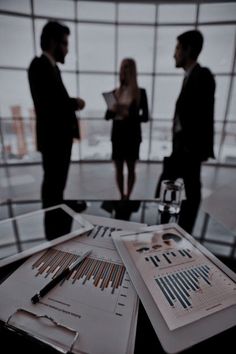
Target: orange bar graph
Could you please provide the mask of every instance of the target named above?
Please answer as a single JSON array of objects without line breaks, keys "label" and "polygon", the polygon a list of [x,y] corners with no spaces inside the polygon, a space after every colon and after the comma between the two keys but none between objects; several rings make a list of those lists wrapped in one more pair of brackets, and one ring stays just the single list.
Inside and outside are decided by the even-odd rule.
[{"label": "orange bar graph", "polygon": [[[65,280],[72,280],[72,284],[74,284],[78,281],[80,281],[80,284],[84,285],[88,282],[94,285],[93,286],[102,290],[111,288],[112,295],[118,287],[122,284],[125,272],[125,268],[123,265],[114,263],[112,262],[88,257],[84,261],[78,268],[78,269],[71,272]],[[45,252],[33,265],[32,268],[37,270],[36,276],[42,275],[46,278],[50,274],[54,278],[61,272],[75,261],[79,256],[66,252],[58,250],[50,249]]]}]

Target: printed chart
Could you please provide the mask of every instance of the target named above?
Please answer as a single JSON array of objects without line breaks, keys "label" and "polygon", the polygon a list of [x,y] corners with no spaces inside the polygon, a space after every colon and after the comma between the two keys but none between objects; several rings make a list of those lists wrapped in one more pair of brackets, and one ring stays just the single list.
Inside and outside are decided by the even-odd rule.
[{"label": "printed chart", "polygon": [[[103,290],[111,285],[111,293],[114,293],[115,289],[121,286],[124,277],[125,269],[124,265],[99,260],[88,257],[84,261],[82,265],[76,270],[72,271],[67,277],[64,281],[72,281],[73,285],[77,281],[83,285],[90,281],[94,286]],[[44,254],[33,264],[32,269],[37,268],[37,272],[36,276],[40,275],[44,275],[45,279],[50,273],[53,279],[60,273],[74,262],[76,261],[79,256],[66,252],[55,250],[51,249],[53,250],[49,250]],[[63,284],[64,280],[60,283]]]},{"label": "printed chart", "polygon": [[189,249],[177,249],[179,250],[174,250],[163,252],[158,252],[158,255],[154,254],[152,256],[146,257],[145,258],[146,261],[152,263],[152,265],[159,268],[163,268],[170,265],[186,263],[194,259],[194,257]]},{"label": "printed chart", "polygon": [[[101,218],[100,223],[95,224],[99,219],[95,217],[95,222],[91,221],[95,225],[93,230],[33,256],[22,265],[5,283],[0,291],[3,307],[2,315],[5,320],[16,310],[15,306],[22,307],[28,311],[41,313],[54,320],[54,323],[61,323],[79,332],[79,340],[74,344],[73,353],[95,353],[110,352],[119,354],[132,352],[133,348],[138,310],[138,298],[123,264],[115,248],[110,233],[115,230],[121,230],[123,226],[130,226],[127,222],[114,221],[112,226],[110,219]],[[69,273],[67,277],[54,287],[35,305],[31,304],[30,298],[87,251],[92,251],[87,258]],[[34,324],[35,328],[27,328],[28,318],[21,318],[21,325],[34,335],[36,331],[42,338],[49,340],[54,344],[64,348],[66,341],[70,343],[72,339],[67,339],[68,332],[63,336],[58,334],[57,329],[48,331],[45,325],[41,326],[40,321]],[[21,298],[19,298],[17,290],[21,286]],[[133,226],[133,230],[137,230],[137,224]]]},{"label": "printed chart", "polygon": [[[79,306],[89,306],[93,303],[93,308],[102,311],[119,316],[125,315],[126,310],[126,306],[129,302],[129,298],[130,280],[123,264],[114,257],[113,258],[110,250],[109,257],[105,258],[104,254],[104,250],[94,247],[93,252],[96,258],[92,257],[86,258],[81,265],[70,273],[58,286],[59,288],[51,291],[48,295],[49,301],[60,301],[65,302],[65,297],[68,301],[68,304],[79,304]],[[32,266],[35,277],[46,278],[49,280],[54,278],[69,265],[75,261],[78,256],[71,253],[55,249],[51,249],[43,254],[36,260]]]},{"label": "printed chart", "polygon": [[167,324],[171,331],[178,328],[233,305],[236,303],[236,286],[235,282],[216,266],[195,246],[177,230],[168,227],[164,230],[156,229],[152,230],[131,234],[118,233],[120,236],[120,241],[115,237],[115,242],[122,242],[126,250],[123,259],[126,264],[124,257],[131,257],[134,271],[140,274],[145,285],[148,289]]}]

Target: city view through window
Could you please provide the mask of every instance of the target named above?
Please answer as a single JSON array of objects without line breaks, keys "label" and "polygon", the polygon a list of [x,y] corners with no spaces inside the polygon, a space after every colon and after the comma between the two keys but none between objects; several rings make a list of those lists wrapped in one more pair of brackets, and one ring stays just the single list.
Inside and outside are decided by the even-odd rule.
[{"label": "city view through window", "polygon": [[175,104],[183,79],[184,70],[175,68],[173,56],[177,36],[184,31],[197,28],[203,33],[205,40],[203,50],[199,57],[200,64],[209,67],[215,76],[216,82],[215,107],[215,149],[216,161],[228,164],[236,164],[236,2],[205,2],[200,4],[196,1],[167,3],[163,2],[139,3],[62,0],[0,0],[0,41],[1,45],[0,66],[0,163],[31,163],[40,161],[40,155],[35,148],[35,116],[27,76],[27,69],[33,57],[40,54],[40,36],[42,28],[47,21],[53,19],[63,22],[70,28],[69,51],[65,64],[60,66],[62,78],[71,97],[81,96],[86,102],[86,108],[78,114],[81,136],[80,142],[74,141],[72,160],[111,160],[110,123],[104,120],[106,105],[102,95],[103,91],[110,91],[118,85],[118,74],[121,60],[126,57],[133,57],[137,63],[139,86],[145,88],[147,92],[150,112],[150,121],[142,125],[143,140],[140,153],[142,161],[160,161],[171,152],[171,130]]}]

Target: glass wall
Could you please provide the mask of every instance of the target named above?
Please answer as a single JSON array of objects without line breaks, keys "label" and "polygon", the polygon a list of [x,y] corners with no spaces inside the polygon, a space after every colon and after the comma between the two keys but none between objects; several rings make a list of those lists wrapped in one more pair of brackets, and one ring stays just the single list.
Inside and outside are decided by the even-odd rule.
[{"label": "glass wall", "polygon": [[40,162],[40,155],[35,148],[35,116],[27,78],[27,69],[33,57],[40,54],[40,34],[43,26],[48,20],[53,19],[64,22],[71,30],[69,51],[65,65],[60,66],[65,86],[71,96],[80,96],[86,100],[86,108],[78,114],[82,140],[74,143],[72,160],[109,160],[111,155],[110,132],[110,123],[104,120],[106,106],[102,96],[102,92],[111,90],[118,85],[118,73],[121,60],[125,57],[133,57],[137,61],[139,85],[147,90],[151,121],[142,125],[143,139],[141,146],[141,159],[147,161],[157,161],[169,154],[171,147],[171,128],[175,104],[180,88],[184,70],[175,68],[173,56],[177,35],[184,31],[198,27],[204,35],[205,41],[203,50],[199,58],[201,64],[210,68],[215,76],[217,85],[215,99],[215,151],[217,162],[222,163],[236,164],[236,6],[235,2],[200,3],[196,2],[165,4],[164,1],[149,3],[137,3],[61,0],[0,0],[0,43],[1,47],[0,64],[0,164]]}]

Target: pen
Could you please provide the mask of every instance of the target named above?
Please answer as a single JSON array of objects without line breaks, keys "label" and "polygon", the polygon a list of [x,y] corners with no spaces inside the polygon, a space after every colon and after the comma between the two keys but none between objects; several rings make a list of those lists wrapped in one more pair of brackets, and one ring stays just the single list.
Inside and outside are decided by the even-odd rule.
[{"label": "pen", "polygon": [[37,293],[31,298],[31,302],[34,304],[35,304],[44,296],[53,288],[64,278],[79,264],[93,251],[91,250],[89,250],[82,255],[74,262],[60,273],[45,286]]}]

